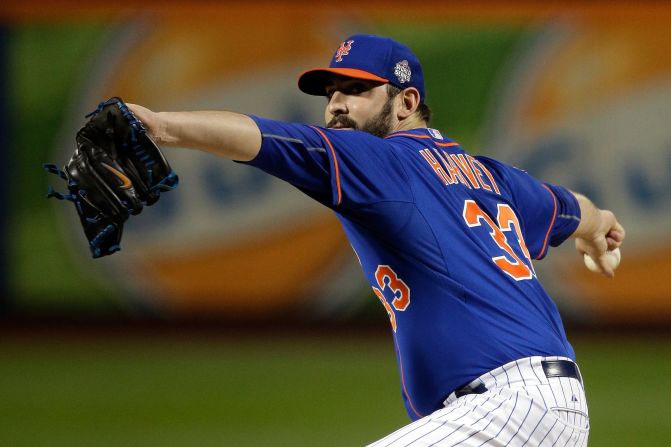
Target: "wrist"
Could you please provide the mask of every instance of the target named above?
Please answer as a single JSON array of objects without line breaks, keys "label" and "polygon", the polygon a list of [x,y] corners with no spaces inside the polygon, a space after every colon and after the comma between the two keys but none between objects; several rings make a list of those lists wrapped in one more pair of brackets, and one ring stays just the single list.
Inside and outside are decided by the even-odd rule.
[{"label": "wrist", "polygon": [[591,241],[598,238],[602,220],[600,210],[585,196],[579,193],[573,192],[578,202],[581,215],[580,223],[571,237],[583,239],[587,241]]},{"label": "wrist", "polygon": [[156,112],[154,115],[154,136],[157,142],[158,143],[166,145],[174,145],[178,143],[178,140],[173,131],[174,126],[170,125],[170,112]]}]

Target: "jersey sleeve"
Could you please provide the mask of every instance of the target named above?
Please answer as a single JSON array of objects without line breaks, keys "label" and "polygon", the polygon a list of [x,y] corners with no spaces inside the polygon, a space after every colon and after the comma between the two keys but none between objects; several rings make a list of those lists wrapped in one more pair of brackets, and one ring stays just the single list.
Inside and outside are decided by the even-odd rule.
[{"label": "jersey sleeve", "polygon": [[262,143],[259,154],[252,161],[244,162],[292,184],[313,198],[330,207],[353,207],[386,201],[411,201],[407,178],[397,158],[392,152],[392,143],[360,131],[327,129],[322,127],[288,123],[251,116],[261,131]]},{"label": "jersey sleeve", "polygon": [[557,247],[574,233],[580,221],[581,215],[579,205],[575,196],[564,187],[542,182],[522,170],[487,157],[476,157],[492,169],[505,187],[504,193],[513,204],[517,215],[521,222],[523,235],[531,256],[535,259],[541,259],[546,255],[549,246]]}]

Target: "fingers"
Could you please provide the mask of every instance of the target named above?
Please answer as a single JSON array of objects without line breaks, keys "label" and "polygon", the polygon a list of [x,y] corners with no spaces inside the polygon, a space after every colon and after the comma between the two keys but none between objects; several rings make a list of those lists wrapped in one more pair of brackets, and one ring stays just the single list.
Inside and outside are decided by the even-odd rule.
[{"label": "fingers", "polygon": [[578,237],[575,241],[576,249],[584,258],[586,267],[591,271],[600,273],[609,279],[615,277],[615,272],[618,262],[613,262],[613,254],[610,252],[618,248],[615,244],[619,245],[619,243],[614,243],[612,248],[607,238],[602,238],[596,241],[593,240],[589,241]]},{"label": "fingers", "polygon": [[602,274],[608,278],[613,278],[620,261],[620,254],[619,249],[614,249],[616,250],[606,252],[600,256],[591,256],[588,254],[584,254],[584,262],[587,269],[593,272]]},{"label": "fingers", "polygon": [[602,256],[602,257],[595,261],[595,263],[599,269],[601,274],[602,274],[608,278],[613,278],[615,275],[615,270],[609,263],[605,262],[604,261],[605,257]]},{"label": "fingers", "polygon": [[608,250],[612,251],[613,250],[621,245],[624,239],[624,232],[622,231],[612,230],[607,233],[605,237],[607,242]]},{"label": "fingers", "polygon": [[620,247],[625,238],[625,230],[611,211],[595,208],[591,202],[587,201],[589,205],[581,204],[581,211],[584,207],[584,219],[575,233],[575,245],[578,252],[583,255],[587,268],[592,271],[600,273],[609,278],[613,278],[619,262],[619,252],[615,254],[611,253]]},{"label": "fingers", "polygon": [[625,236],[625,231],[623,227],[612,212],[608,210],[600,210],[601,220],[600,230],[597,235],[597,238],[605,237],[606,243],[606,250],[612,251],[620,246],[624,240]]},{"label": "fingers", "polygon": [[620,247],[622,243],[622,238],[618,237],[612,237],[610,234],[606,236],[607,248],[608,246],[607,250],[610,251],[615,250],[615,249]]},{"label": "fingers", "polygon": [[575,241],[576,250],[582,255],[588,255],[595,260],[601,257],[608,249],[608,243],[606,239],[602,237],[596,240],[589,240],[582,238],[576,238]]},{"label": "fingers", "polygon": [[626,233],[623,227],[619,222],[615,221],[612,227],[606,234],[606,238],[608,245],[608,250],[613,250],[621,246],[625,238]]}]

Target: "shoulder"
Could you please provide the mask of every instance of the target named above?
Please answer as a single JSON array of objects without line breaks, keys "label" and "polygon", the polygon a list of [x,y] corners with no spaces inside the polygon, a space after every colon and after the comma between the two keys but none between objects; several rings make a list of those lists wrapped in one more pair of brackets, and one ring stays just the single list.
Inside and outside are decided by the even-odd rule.
[{"label": "shoulder", "polygon": [[497,178],[499,180],[504,183],[513,182],[518,178],[526,178],[531,176],[524,170],[502,161],[491,157],[481,155],[477,155],[473,157],[493,173]]},{"label": "shoulder", "polygon": [[[480,155],[475,155],[474,158],[489,168],[498,172],[502,172],[506,171],[510,169],[518,169],[500,160],[486,156]],[[521,172],[525,171],[519,170]]]},{"label": "shoulder", "polygon": [[387,148],[392,146],[391,142],[363,131],[348,129],[334,129],[313,125],[308,126],[325,141],[338,146],[344,146],[344,148],[352,147],[354,148],[358,147],[381,148]]}]

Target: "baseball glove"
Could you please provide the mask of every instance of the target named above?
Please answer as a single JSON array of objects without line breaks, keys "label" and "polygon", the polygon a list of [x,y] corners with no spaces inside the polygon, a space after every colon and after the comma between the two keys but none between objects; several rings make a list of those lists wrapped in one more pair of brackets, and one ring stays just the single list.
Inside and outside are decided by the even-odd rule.
[{"label": "baseball glove", "polygon": [[154,204],[160,197],[161,192],[174,189],[178,183],[178,177],[144,127],[120,98],[114,97],[99,104],[96,110],[87,115],[88,120],[76,135],[76,149],[70,160],[61,170],[54,164],[44,164],[44,169],[57,175],[67,182],[68,193],[55,192],[51,186],[47,196],[73,202],[89,245],[93,258],[109,255],[119,250],[124,222],[132,215],[138,215],[147,206]]}]

